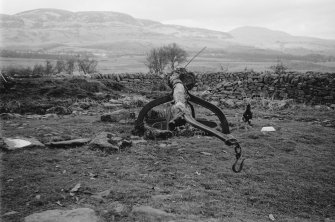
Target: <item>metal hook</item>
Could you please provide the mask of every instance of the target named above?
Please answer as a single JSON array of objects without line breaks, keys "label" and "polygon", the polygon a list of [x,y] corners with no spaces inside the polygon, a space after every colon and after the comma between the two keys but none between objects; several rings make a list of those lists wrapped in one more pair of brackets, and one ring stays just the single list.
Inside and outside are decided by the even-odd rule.
[{"label": "metal hook", "polygon": [[236,173],[238,173],[242,171],[244,162],[245,159],[242,160],[240,165],[238,169],[236,169],[236,164],[237,166],[238,161],[241,157],[241,148],[239,144],[237,143],[235,147],[235,151],[236,155],[235,153],[236,159],[234,165],[233,163],[232,170]]}]

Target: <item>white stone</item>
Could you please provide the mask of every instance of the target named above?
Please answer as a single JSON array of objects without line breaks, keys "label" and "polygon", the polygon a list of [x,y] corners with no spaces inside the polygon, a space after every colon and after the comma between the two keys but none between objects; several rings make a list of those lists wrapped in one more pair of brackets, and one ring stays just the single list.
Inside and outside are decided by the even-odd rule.
[{"label": "white stone", "polygon": [[262,127],[261,132],[271,132],[276,131],[274,127],[270,126],[271,127]]},{"label": "white stone", "polygon": [[77,208],[79,209],[67,210],[49,210],[38,213],[35,213],[24,218],[24,222],[98,222],[99,218],[96,216],[95,211],[89,208]]}]

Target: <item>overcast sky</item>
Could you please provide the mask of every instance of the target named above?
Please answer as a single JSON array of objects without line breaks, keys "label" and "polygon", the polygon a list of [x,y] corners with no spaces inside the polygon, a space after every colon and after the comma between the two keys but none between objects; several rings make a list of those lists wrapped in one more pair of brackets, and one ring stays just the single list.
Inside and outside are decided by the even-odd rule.
[{"label": "overcast sky", "polygon": [[52,8],[63,9],[71,11],[111,11],[127,13],[133,17],[158,21],[165,23],[204,28],[227,32],[235,28],[243,26],[256,26],[265,27],[271,29],[284,31],[294,35],[318,37],[322,38],[335,39],[335,0],[125,0],[0,0],[0,13],[5,14],[13,14],[24,11],[40,8]]}]

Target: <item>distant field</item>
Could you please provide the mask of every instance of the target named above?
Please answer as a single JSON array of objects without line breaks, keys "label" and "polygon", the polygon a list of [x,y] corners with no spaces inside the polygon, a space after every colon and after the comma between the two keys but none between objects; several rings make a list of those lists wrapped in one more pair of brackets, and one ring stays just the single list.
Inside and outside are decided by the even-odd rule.
[{"label": "distant field", "polygon": [[[197,57],[188,67],[189,70],[203,72],[212,72],[223,71],[232,72],[248,70],[253,70],[258,72],[262,71],[271,70],[270,67],[278,62],[276,61],[265,61],[255,62],[234,60],[219,58]],[[121,73],[128,72],[128,73],[145,72],[149,71],[144,64],[146,57],[137,55],[132,56],[126,55],[128,56],[122,56],[111,58],[102,58],[98,59],[98,71],[101,73]],[[314,63],[301,61],[282,61],[288,67],[290,71],[299,71],[303,72],[308,71],[335,72],[335,62]],[[0,57],[0,68],[2,69],[9,66],[24,67],[32,67],[36,64],[45,64],[45,59],[14,58],[8,58]]]}]

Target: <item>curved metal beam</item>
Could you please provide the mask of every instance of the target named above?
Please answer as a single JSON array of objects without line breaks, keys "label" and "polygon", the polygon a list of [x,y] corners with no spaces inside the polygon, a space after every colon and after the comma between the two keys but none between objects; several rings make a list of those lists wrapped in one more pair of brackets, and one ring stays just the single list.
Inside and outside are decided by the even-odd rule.
[{"label": "curved metal beam", "polygon": [[173,100],[173,98],[171,94],[168,94],[167,96],[161,97],[150,102],[143,107],[140,112],[136,121],[135,122],[135,130],[132,132],[135,134],[140,134],[144,133],[144,119],[147,113],[153,108],[162,104],[169,102]]},{"label": "curved metal beam", "polygon": [[202,99],[191,94],[189,94],[190,98],[190,100],[188,101],[195,103],[208,109],[212,111],[219,119],[221,123],[222,133],[227,134],[231,133],[230,132],[228,122],[225,116],[221,110],[219,108],[212,104]]}]

